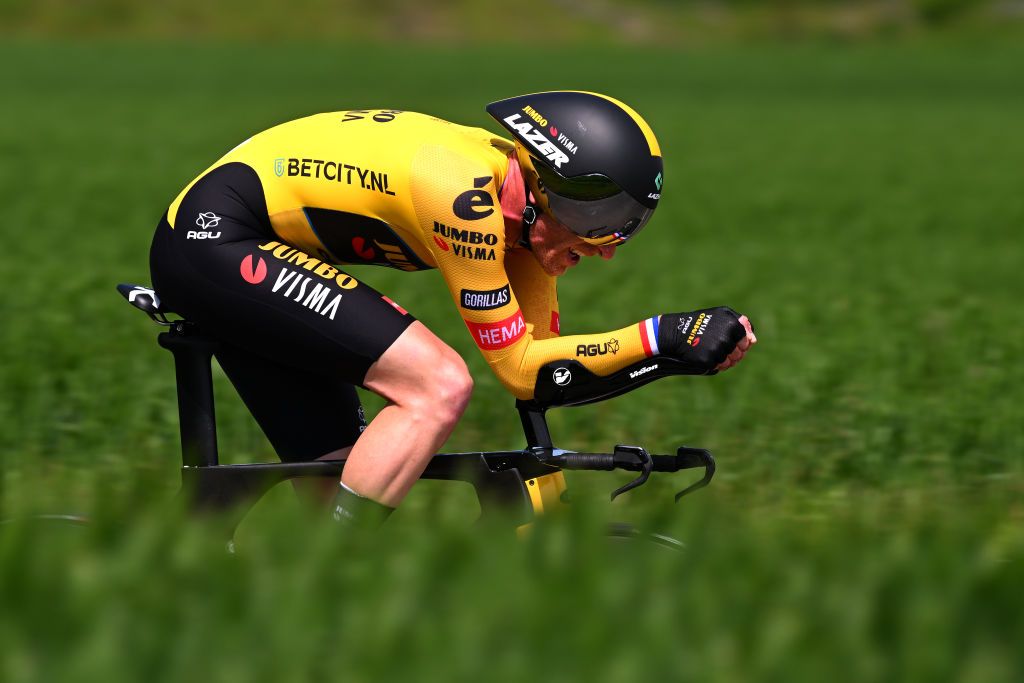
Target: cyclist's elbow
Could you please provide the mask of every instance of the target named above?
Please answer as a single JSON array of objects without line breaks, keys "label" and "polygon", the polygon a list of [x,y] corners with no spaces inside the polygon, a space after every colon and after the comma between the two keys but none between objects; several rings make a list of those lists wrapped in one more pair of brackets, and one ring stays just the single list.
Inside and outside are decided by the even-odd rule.
[{"label": "cyclist's elbow", "polygon": [[498,379],[509,392],[518,399],[523,400],[529,400],[533,398],[535,377],[528,377],[523,374],[515,373],[508,373],[496,372]]}]

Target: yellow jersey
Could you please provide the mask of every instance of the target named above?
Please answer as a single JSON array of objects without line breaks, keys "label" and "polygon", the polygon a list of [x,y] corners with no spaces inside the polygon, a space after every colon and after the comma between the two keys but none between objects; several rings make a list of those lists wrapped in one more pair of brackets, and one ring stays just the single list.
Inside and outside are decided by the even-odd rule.
[{"label": "yellow jersey", "polygon": [[279,241],[260,246],[278,257],[312,269],[308,254],[332,264],[377,264],[408,271],[438,268],[472,337],[498,378],[516,398],[531,399],[538,371],[547,362],[575,358],[595,374],[606,375],[657,352],[657,318],[606,333],[561,337],[555,278],[546,274],[530,251],[507,241],[500,199],[510,165],[515,159],[513,143],[485,130],[458,125],[428,115],[390,109],[327,112],[285,123],[255,135],[229,152],[186,187],[168,209],[168,222],[174,227],[178,206],[192,185],[212,169],[235,161],[253,168],[262,184],[270,224]]}]

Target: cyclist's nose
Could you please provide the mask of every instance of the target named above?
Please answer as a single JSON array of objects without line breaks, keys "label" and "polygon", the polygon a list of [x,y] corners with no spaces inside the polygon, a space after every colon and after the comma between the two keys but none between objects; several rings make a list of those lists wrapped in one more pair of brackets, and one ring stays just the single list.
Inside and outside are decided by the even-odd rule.
[{"label": "cyclist's nose", "polygon": [[614,257],[617,246],[603,246],[599,248],[600,252],[600,256],[604,259],[608,260]]}]

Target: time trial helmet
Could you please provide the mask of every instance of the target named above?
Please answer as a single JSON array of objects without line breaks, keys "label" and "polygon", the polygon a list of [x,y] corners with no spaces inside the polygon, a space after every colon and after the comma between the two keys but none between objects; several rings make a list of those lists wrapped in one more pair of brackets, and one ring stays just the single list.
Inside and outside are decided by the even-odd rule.
[{"label": "time trial helmet", "polygon": [[649,220],[660,199],[663,182],[663,162],[659,145],[649,125],[629,106],[608,96],[583,91],[554,91],[523,95],[487,104],[486,111],[514,136],[518,160],[527,184],[539,209],[547,212],[583,239],[598,246],[620,244],[637,233]]}]

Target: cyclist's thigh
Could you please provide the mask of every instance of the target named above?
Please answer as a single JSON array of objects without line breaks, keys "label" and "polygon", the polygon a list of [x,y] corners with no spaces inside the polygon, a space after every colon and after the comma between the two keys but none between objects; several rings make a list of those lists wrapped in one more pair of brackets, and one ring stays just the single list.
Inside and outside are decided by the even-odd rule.
[{"label": "cyclist's thigh", "polygon": [[194,185],[180,204],[173,230],[165,220],[159,225],[151,254],[154,285],[169,308],[198,323],[204,332],[254,354],[320,377],[328,377],[359,385],[369,368],[415,319],[407,313],[399,310],[375,290],[308,254],[277,242],[266,221],[262,190],[254,170],[242,164],[229,164],[212,171]]},{"label": "cyclist's thigh", "polygon": [[326,454],[353,445],[366,426],[363,410],[355,388],[339,378],[328,375],[315,376],[301,370],[249,352],[233,345],[222,342],[216,354],[217,360],[282,461],[293,462],[314,460]]}]

